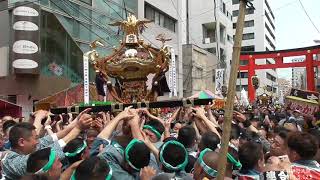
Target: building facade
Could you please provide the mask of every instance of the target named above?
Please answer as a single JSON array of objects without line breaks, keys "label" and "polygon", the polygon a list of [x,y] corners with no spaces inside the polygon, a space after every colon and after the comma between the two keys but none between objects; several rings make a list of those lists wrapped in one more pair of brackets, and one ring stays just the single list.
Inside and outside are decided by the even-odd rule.
[{"label": "building facade", "polygon": [[213,54],[217,57],[218,61],[207,70],[215,72],[215,69],[225,69],[224,84],[227,85],[229,77],[231,64],[232,55],[233,39],[232,16],[232,2],[227,0],[206,0],[208,1],[189,0],[188,11],[189,16],[187,20],[189,25],[188,28],[189,35],[187,44],[194,44],[199,47]]},{"label": "building facade", "polygon": [[218,62],[217,56],[201,48],[191,44],[183,45],[183,60],[184,58],[183,67],[183,73],[186,75],[183,77],[184,87],[183,92],[185,97],[189,97],[203,90],[208,90],[214,93],[215,89],[215,82],[214,73],[211,68],[211,67]]},{"label": "building facade", "polygon": [[[33,110],[33,106],[36,101],[82,82],[83,80],[83,66],[82,59],[83,53],[89,51],[89,46],[90,42],[99,39],[105,46],[97,49],[100,55],[103,56],[111,53],[114,46],[118,46],[122,36],[117,27],[109,26],[112,22],[124,19],[128,13],[136,14],[138,10],[137,0],[48,0],[31,1],[17,0],[10,0],[8,1],[1,1],[0,8],[2,9],[0,19],[2,34],[0,40],[0,60],[1,64],[0,73],[0,78],[1,84],[7,84],[0,88],[0,92],[1,98],[8,100],[23,107],[23,116],[27,117],[29,112]],[[40,54],[39,61],[28,64],[33,57],[29,57],[27,48]],[[33,65],[38,70],[32,73],[19,73],[16,67],[20,67],[20,69],[26,69]],[[30,36],[39,38],[39,43],[33,43],[29,38],[30,32],[34,33]],[[38,17],[38,23],[31,22],[31,17]],[[90,70],[90,77],[92,81],[94,78],[94,71]],[[22,47],[23,51],[17,51],[17,47]],[[21,44],[27,41],[24,39],[28,39],[28,44]],[[16,54],[19,54],[20,59],[17,60]],[[22,55],[29,58],[20,58]]]},{"label": "building facade", "polygon": [[[275,17],[271,8],[269,4],[268,0],[250,0],[256,10],[246,8],[246,12],[243,35],[242,48],[242,52],[267,51],[272,51],[276,49],[275,24]],[[271,69],[269,70],[256,70],[256,74],[260,81],[260,87],[257,91],[258,95],[264,92],[264,88],[274,93],[277,93],[277,73],[275,69]],[[248,88],[248,72],[240,72],[238,76],[237,85],[237,91],[240,92],[244,88],[247,92]],[[239,13],[239,0],[232,0],[232,4],[233,26],[234,31],[233,34],[235,34],[236,25]],[[274,64],[274,59],[258,59],[255,64]],[[241,61],[239,65],[246,65],[247,61]]]}]

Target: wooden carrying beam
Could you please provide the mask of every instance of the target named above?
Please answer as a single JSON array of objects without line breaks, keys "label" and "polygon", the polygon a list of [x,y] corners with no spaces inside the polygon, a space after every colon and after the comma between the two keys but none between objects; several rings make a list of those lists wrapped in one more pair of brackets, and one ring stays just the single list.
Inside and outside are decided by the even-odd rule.
[{"label": "wooden carrying beam", "polygon": [[92,108],[91,112],[98,112],[105,111],[103,112],[109,111],[113,112],[122,111],[127,107],[131,106],[134,108],[162,108],[171,107],[169,108],[176,107],[190,107],[203,105],[207,105],[211,103],[212,103],[213,99],[184,99],[180,100],[161,101],[155,102],[141,102],[128,104],[118,103],[110,105],[94,106],[80,106],[64,107],[54,108],[50,110],[52,114],[73,113],[78,113],[86,109],[87,108]]}]

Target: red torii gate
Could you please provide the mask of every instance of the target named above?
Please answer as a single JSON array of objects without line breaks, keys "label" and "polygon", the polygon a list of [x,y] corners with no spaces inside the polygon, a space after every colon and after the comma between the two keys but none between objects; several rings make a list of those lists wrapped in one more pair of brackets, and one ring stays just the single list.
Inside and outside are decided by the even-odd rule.
[{"label": "red torii gate", "polygon": [[[240,60],[248,61],[248,65],[241,66],[238,68],[242,71],[248,71],[248,96],[251,103],[255,100],[255,90],[252,84],[252,78],[255,74],[255,70],[265,69],[288,68],[301,67],[305,67],[307,72],[307,90],[314,91],[316,90],[315,85],[315,73],[314,68],[320,66],[320,61],[313,60],[313,55],[320,54],[320,45],[315,46],[293,49],[275,51],[253,52],[242,53],[240,56]],[[283,60],[284,57],[291,57],[294,56],[305,56],[305,62],[284,63]],[[266,59],[271,58],[275,60],[275,64],[267,64],[257,65],[255,62],[256,59]]]}]

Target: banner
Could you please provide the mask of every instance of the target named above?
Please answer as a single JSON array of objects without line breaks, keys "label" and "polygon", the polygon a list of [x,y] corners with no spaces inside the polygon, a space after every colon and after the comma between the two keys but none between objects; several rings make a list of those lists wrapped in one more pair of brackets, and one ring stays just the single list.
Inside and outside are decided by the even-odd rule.
[{"label": "banner", "polygon": [[175,53],[173,48],[171,48],[171,62],[169,66],[169,87],[170,91],[169,95],[170,99],[172,96],[177,96],[176,74],[176,64]]},{"label": "banner", "polygon": [[10,53],[10,65],[15,73],[20,74],[39,74],[40,54],[40,26],[41,10],[39,5],[33,3],[25,4],[21,5],[21,1],[17,3],[15,3],[15,7],[12,12],[12,24],[11,28],[12,32],[11,36]]},{"label": "banner", "polygon": [[293,110],[298,110],[302,112],[304,114],[312,115],[316,112],[320,110],[319,106],[320,104],[319,97],[320,99],[320,93],[311,91],[305,91],[296,89],[292,89],[290,94],[291,95],[286,97],[286,106]]},{"label": "banner", "polygon": [[216,69],[215,74],[215,94],[221,94],[222,86],[223,86],[224,76],[224,69]]},{"label": "banner", "polygon": [[171,48],[171,55],[172,71],[172,82],[173,92],[173,96],[177,96],[176,77],[176,60],[175,53],[173,48]]},{"label": "banner", "polygon": [[89,95],[90,97],[89,92],[89,62],[88,53],[87,53],[83,55],[83,70],[84,86],[84,104],[89,104]]}]

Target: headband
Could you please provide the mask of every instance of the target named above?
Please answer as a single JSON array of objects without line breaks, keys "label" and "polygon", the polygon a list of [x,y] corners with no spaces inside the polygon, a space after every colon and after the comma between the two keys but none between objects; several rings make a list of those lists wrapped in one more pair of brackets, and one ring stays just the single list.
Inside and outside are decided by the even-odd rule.
[{"label": "headband", "polygon": [[73,157],[77,155],[83,151],[87,146],[87,144],[84,140],[83,142],[83,145],[81,147],[77,148],[75,152],[71,153],[67,152],[66,151],[65,156],[69,157]]},{"label": "headband", "polygon": [[241,169],[242,165],[240,161],[238,159],[238,161],[229,153],[227,153],[227,158],[230,163],[232,163],[235,168],[235,170],[237,170]]},{"label": "headband", "polygon": [[153,127],[149,125],[145,125],[144,124],[143,129],[147,129],[151,131],[155,134],[158,139],[162,138],[161,137],[161,134]]},{"label": "headband", "polygon": [[[177,141],[171,140],[172,141],[168,141],[161,147],[160,154],[160,161],[167,169],[175,171],[177,170],[181,170],[185,169],[186,164],[187,166],[188,160],[188,154],[184,146],[184,145]],[[166,162],[165,161],[163,157],[163,153],[164,149],[170,144],[176,145],[178,146],[182,148],[183,148],[185,154],[185,158],[182,164],[180,164],[176,166],[175,167]]]},{"label": "headband", "polygon": [[135,144],[139,143],[143,143],[143,142],[137,139],[132,139],[128,145],[127,146],[125,150],[125,158],[128,163],[134,170],[139,171],[140,171],[141,168],[138,168],[136,167],[130,162],[129,157],[129,152]]},{"label": "headband", "polygon": [[218,173],[218,171],[210,167],[204,162],[203,157],[208,151],[212,151],[211,149],[207,148],[202,151],[201,152],[199,156],[198,161],[200,165],[206,173],[212,177],[217,177]]},{"label": "headband", "polygon": [[50,151],[49,159],[47,163],[47,164],[44,165],[41,169],[34,173],[37,174],[44,173],[50,170],[52,167],[56,158],[56,153],[52,148]]},{"label": "headband", "polygon": [[[109,167],[109,172],[105,179],[106,180],[111,180],[113,173],[113,172],[110,166]],[[76,180],[75,173],[75,171],[73,171],[73,173],[71,177],[71,180]]]}]

